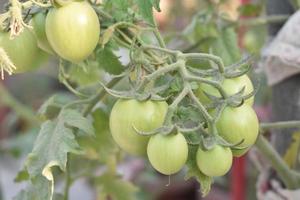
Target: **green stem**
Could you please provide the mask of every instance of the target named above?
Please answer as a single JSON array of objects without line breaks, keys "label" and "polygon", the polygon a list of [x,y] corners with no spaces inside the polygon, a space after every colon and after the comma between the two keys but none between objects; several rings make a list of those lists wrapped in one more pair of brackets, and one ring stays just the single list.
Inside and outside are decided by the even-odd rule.
[{"label": "green stem", "polygon": [[13,97],[5,88],[1,83],[0,85],[0,102],[13,109],[19,117],[24,119],[28,121],[32,126],[38,126],[40,123],[39,119],[37,117],[33,111],[24,105]]},{"label": "green stem", "polygon": [[[102,88],[99,92],[92,97],[91,96],[90,102],[85,108],[83,112],[83,115],[86,116],[90,113],[96,104],[102,99],[103,99],[106,94],[106,91],[103,89]],[[110,88],[116,85],[122,78],[123,77],[119,77],[117,78],[116,78],[112,80],[109,83],[108,82],[106,86],[109,88]]]},{"label": "green stem", "polygon": [[68,200],[69,198],[69,190],[72,183],[72,181],[70,173],[70,157],[68,154],[68,157],[66,165],[65,180],[64,196],[64,200]]},{"label": "green stem", "polygon": [[300,177],[299,173],[295,172],[296,171],[291,170],[281,157],[275,150],[267,140],[261,135],[259,135],[256,144],[257,147],[261,152],[270,162],[272,166],[276,171],[283,182],[288,189],[295,189],[300,187]]},{"label": "green stem", "polygon": [[178,56],[176,55],[180,54],[180,51],[176,51],[168,49],[155,46],[147,45],[143,45],[143,47],[141,48],[146,49],[150,49],[158,51],[169,54],[174,56]]},{"label": "green stem", "polygon": [[[159,30],[158,29],[157,23],[155,19],[154,21],[155,27],[153,33],[154,31],[154,34],[158,41],[160,47],[164,48],[165,49],[166,49],[166,45],[163,38],[162,37]],[[172,60],[169,56],[168,61],[169,59],[169,63],[172,63]]]},{"label": "green stem", "polygon": [[224,63],[223,62],[221,58],[217,56],[211,54],[203,53],[185,53],[183,57],[187,59],[201,59],[210,60],[217,64],[219,69],[220,74],[221,73],[224,73],[225,69]]},{"label": "green stem", "polygon": [[295,127],[296,129],[296,127],[300,127],[300,121],[294,120],[296,121],[282,121],[267,123],[262,123],[260,124],[260,128],[262,131],[272,129],[279,129]]},{"label": "green stem", "polygon": [[270,23],[279,23],[284,22],[289,19],[290,15],[269,15],[271,16],[267,16],[255,18],[243,19],[238,21],[237,25],[240,26],[255,26],[262,25]]},{"label": "green stem", "polygon": [[168,126],[169,125],[172,123],[172,120],[174,113],[175,112],[178,105],[184,98],[188,93],[190,91],[190,87],[188,83],[183,89],[168,108],[168,109],[164,123],[164,125]]}]

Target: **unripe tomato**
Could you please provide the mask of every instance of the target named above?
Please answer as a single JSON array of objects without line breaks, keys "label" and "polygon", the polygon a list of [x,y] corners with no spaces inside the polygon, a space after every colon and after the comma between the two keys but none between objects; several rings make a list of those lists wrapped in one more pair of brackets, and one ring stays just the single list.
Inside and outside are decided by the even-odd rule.
[{"label": "unripe tomato", "polygon": [[99,40],[100,30],[100,24],[96,13],[88,2],[84,1],[74,1],[60,7],[51,9],[47,15],[46,20],[46,34],[49,42],[51,46],[58,55],[65,59],[75,63],[81,62],[85,59],[92,53],[96,46]]},{"label": "unripe tomato", "polygon": [[12,39],[10,39],[10,33],[8,32],[1,32],[0,30],[0,45],[6,52],[13,63],[16,67],[17,69],[13,72],[17,73],[20,73],[30,71],[36,69],[39,65],[37,61],[40,50],[37,45],[37,43],[36,39],[34,35],[28,28],[24,28],[24,30],[19,35]]},{"label": "unripe tomato", "polygon": [[126,99],[119,99],[115,104],[112,109],[110,116],[110,130],[113,138],[118,145],[124,150],[129,153],[136,155],[142,155],[146,154],[147,145],[149,138],[148,136],[143,136],[137,133],[134,126],[137,130],[147,132],[152,131],[162,126],[168,107],[167,103],[164,101],[154,101],[150,100],[146,101],[140,101],[133,99],[128,100]]},{"label": "unripe tomato", "polygon": [[255,30],[250,30],[246,32],[242,39],[243,45],[246,50],[251,53],[260,53],[260,51],[263,46],[265,42],[264,40],[265,40],[264,32],[262,32],[262,30],[253,29]]},{"label": "unripe tomato", "polygon": [[167,135],[157,134],[151,137],[148,144],[147,148],[147,152],[148,158],[151,164],[155,169],[161,173],[166,175],[170,175],[179,172],[185,164],[188,156],[188,146],[185,137],[180,133],[175,134],[171,134]]},{"label": "unripe tomato", "polygon": [[34,32],[37,38],[38,47],[48,53],[52,54],[54,53],[48,41],[46,34],[45,27],[46,17],[46,13],[38,12],[40,13],[35,14],[33,18],[32,19],[31,23],[33,27]]},{"label": "unripe tomato", "polygon": [[197,152],[196,157],[197,164],[201,172],[208,176],[212,177],[215,176],[222,176],[226,174],[230,169],[232,165],[233,156],[231,151],[230,148],[221,146],[219,145],[215,145],[212,149],[205,151],[200,148],[199,148]]},{"label": "unripe tomato", "polygon": [[[245,87],[244,94],[246,95],[252,92],[253,90],[253,86],[251,81],[247,75],[244,75],[239,77],[230,79],[226,79],[223,81],[222,86],[225,91],[228,95],[233,95],[237,93],[244,87]],[[208,94],[218,97],[221,97],[221,95],[217,89],[210,85],[209,84],[201,83],[199,87],[196,92],[197,96],[202,103],[207,104],[211,103],[211,100],[203,93],[205,92]],[[252,95],[252,97],[248,99],[244,102],[248,104],[248,105],[252,106],[254,101],[254,97]]]},{"label": "unripe tomato", "polygon": [[[224,138],[228,142],[234,144],[238,143],[244,140],[241,144],[236,147],[244,148],[252,146],[255,142],[257,138],[259,131],[259,124],[257,116],[255,112],[252,107],[247,104],[243,104],[242,106],[238,107],[226,107],[223,111],[217,123],[217,127],[219,135]],[[239,156],[246,152],[248,150],[238,150],[234,151],[234,155]]]}]

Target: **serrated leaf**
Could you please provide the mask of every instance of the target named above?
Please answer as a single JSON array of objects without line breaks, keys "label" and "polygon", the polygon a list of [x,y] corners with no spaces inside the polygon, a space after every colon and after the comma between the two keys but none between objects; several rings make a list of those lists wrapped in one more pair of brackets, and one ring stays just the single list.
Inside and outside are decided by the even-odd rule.
[{"label": "serrated leaf", "polygon": [[74,97],[66,93],[59,93],[52,96],[42,104],[38,111],[38,115],[42,116],[47,119],[51,119],[56,117],[60,111],[62,107],[74,99]]},{"label": "serrated leaf", "polygon": [[201,188],[201,192],[203,197],[207,195],[210,191],[211,187],[211,185],[213,182],[213,178],[211,177],[209,177],[203,174],[199,169],[196,162],[196,154],[198,147],[199,146],[191,146],[190,144],[189,149],[189,156],[186,166],[187,164],[188,169],[187,173],[185,177],[185,180],[195,177],[200,184]]},{"label": "serrated leaf", "polygon": [[48,120],[42,124],[41,129],[37,138],[34,145],[32,152],[28,156],[26,163],[26,167],[31,177],[35,177],[41,175],[47,178],[51,183],[53,188],[54,181],[53,176],[51,169],[52,167],[57,166],[63,171],[65,171],[67,160],[67,154],[70,153],[79,154],[83,152],[75,139],[73,132],[75,127],[89,135],[93,135],[94,131],[91,123],[78,112],[74,110],[67,109],[61,111],[57,119],[52,121]]},{"label": "serrated leaf", "polygon": [[153,5],[152,4],[152,0],[135,0],[135,1],[139,8],[139,13],[143,18],[145,21],[152,25],[154,25],[153,11],[152,9]]},{"label": "serrated leaf", "polygon": [[224,64],[227,66],[239,61],[241,59],[241,55],[240,50],[238,44],[238,38],[236,33],[235,32],[234,28],[225,28],[220,31],[220,35],[212,42],[212,46],[211,47],[212,53],[222,58]]},{"label": "serrated leaf", "polygon": [[32,179],[30,183],[25,189],[20,191],[13,199],[14,200],[51,200],[52,198],[51,184],[45,177],[41,176],[38,176],[33,179]]},{"label": "serrated leaf", "polygon": [[119,58],[107,47],[104,48],[99,50],[97,54],[97,59],[100,66],[102,68],[107,72],[111,74],[119,74],[123,72],[124,68],[124,67],[119,60]]},{"label": "serrated leaf", "polygon": [[295,168],[296,164],[297,164],[299,148],[300,148],[300,132],[294,132],[292,135],[292,140],[283,157],[284,160],[290,168]]},{"label": "serrated leaf", "polygon": [[135,200],[136,198],[136,193],[139,189],[130,182],[121,179],[109,173],[105,173],[96,180],[97,184],[97,188],[98,200],[105,200],[109,197],[113,200]]}]

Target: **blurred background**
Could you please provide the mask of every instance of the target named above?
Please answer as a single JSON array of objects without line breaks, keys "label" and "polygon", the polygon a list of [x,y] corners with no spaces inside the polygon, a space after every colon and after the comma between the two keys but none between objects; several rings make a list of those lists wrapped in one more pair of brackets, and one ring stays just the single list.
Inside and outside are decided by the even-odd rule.
[{"label": "blurred background", "polygon": [[[44,61],[38,71],[30,73],[7,76],[1,81],[0,88],[0,200],[10,200],[27,184],[22,182],[16,183],[16,175],[22,168],[24,160],[27,154],[31,151],[38,129],[28,129],[28,123],[24,121],[22,116],[31,115],[37,110],[45,100],[55,93],[68,91],[57,79],[58,69],[58,61],[54,58],[50,56],[45,56]],[[183,181],[183,173],[169,177],[159,175],[146,164],[144,160],[133,158],[129,158],[124,165],[121,165],[119,170],[125,175],[125,179],[133,180],[137,184],[141,186],[139,193],[138,199],[176,200],[194,200],[198,199],[213,200],[249,200],[256,199],[256,183],[259,173],[256,167],[251,160],[251,152],[256,151],[254,147],[253,150],[245,156],[235,160],[234,165],[230,173],[223,177],[216,178],[211,192],[206,198],[201,198],[197,181],[193,180]],[[206,1],[196,0],[161,0],[161,13],[154,13],[160,29],[165,37],[169,47],[182,49],[191,48],[187,51],[199,51],[199,49],[192,47],[183,40],[171,40],[178,32],[187,31],[187,27],[193,19],[195,14],[206,7]],[[259,25],[249,30],[243,26],[238,29],[239,45],[243,52],[250,52],[256,54],[256,61],[253,66],[256,72],[255,78],[260,77],[261,81],[260,89],[256,97],[255,108],[261,121],[269,121],[270,109],[270,91],[266,84],[266,79],[264,73],[259,67],[260,53],[265,43],[268,39],[266,25]],[[266,1],[254,0],[229,0],[218,9],[228,14],[226,15],[233,21],[243,18],[265,15],[266,5]],[[95,192],[90,186],[88,180],[82,179],[78,179],[72,187],[70,193],[70,199],[75,200],[95,200]],[[248,10],[250,14],[246,16],[239,15],[242,4],[251,4],[254,11]],[[0,0],[0,6],[1,10],[4,8],[5,0]],[[195,43],[194,39],[197,36],[189,36],[191,44]],[[18,112],[13,111],[15,107],[19,107]],[[63,189],[58,184],[58,191]],[[122,56],[122,51],[117,52]]]}]

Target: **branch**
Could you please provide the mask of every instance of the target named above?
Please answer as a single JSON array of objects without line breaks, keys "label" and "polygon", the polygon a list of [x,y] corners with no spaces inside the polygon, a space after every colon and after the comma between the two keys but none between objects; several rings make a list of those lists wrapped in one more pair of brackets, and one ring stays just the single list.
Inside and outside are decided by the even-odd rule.
[{"label": "branch", "polygon": [[[90,113],[96,104],[102,99],[103,99],[106,94],[106,93],[105,89],[101,89],[99,92],[92,97],[91,96],[90,102],[85,108],[83,112],[83,115],[86,116]],[[110,88],[116,85],[122,78],[123,77],[119,77],[117,78],[116,78],[112,80],[106,84],[106,87]]]},{"label": "branch", "polygon": [[261,123],[260,125],[260,129],[263,131],[271,129],[277,129],[290,128],[294,128],[292,127],[296,128],[296,127],[300,128],[300,121],[294,120],[296,121],[283,121],[267,123]]},{"label": "branch", "polygon": [[270,162],[272,166],[276,171],[283,182],[288,189],[295,189],[300,187],[300,174],[289,168],[288,166],[278,153],[275,150],[267,140],[261,135],[259,135],[256,145],[257,147],[261,152]]},{"label": "branch", "polygon": [[0,86],[0,102],[14,110],[19,117],[24,119],[29,122],[32,126],[37,126],[41,123],[40,122],[33,110],[30,109],[14,98],[6,89],[1,83]]}]

